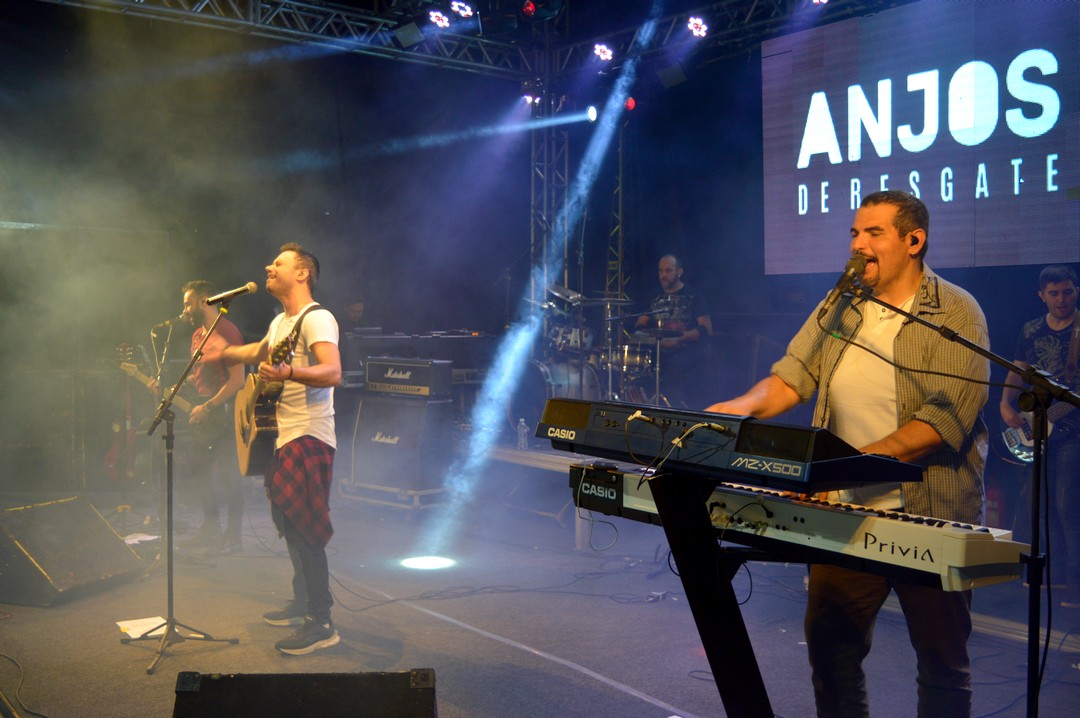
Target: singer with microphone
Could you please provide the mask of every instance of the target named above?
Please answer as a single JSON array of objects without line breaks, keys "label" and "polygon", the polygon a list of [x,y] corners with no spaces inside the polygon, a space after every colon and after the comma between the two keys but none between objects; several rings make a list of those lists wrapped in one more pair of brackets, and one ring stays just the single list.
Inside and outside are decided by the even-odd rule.
[{"label": "singer with microphone", "polygon": [[258,385],[268,381],[283,387],[273,410],[277,426],[264,480],[275,525],[285,541],[294,572],[292,581],[293,599],[282,609],[263,614],[264,622],[277,627],[297,626],[296,632],[274,644],[279,652],[299,656],[336,645],[341,640],[331,620],[332,595],[330,589],[326,547],[333,533],[329,510],[333,460],[336,447],[333,388],[339,384],[342,376],[338,324],[333,314],[315,302],[312,296],[319,276],[319,262],[313,254],[294,242],[281,246],[279,255],[266,268],[266,290],[280,302],[284,311],[273,319],[266,335],[258,343],[226,347],[219,356],[227,361],[258,365]]},{"label": "singer with microphone", "polygon": [[[223,346],[244,344],[242,334],[234,323],[222,317],[207,342],[203,356],[194,366],[188,380],[198,396],[188,419],[194,430],[190,436],[190,472],[197,488],[203,512],[203,523],[195,535],[179,544],[183,548],[203,553],[235,553],[242,550],[241,535],[243,519],[243,484],[233,460],[235,446],[231,418],[231,403],[244,382],[243,366],[236,364],[228,364],[220,360],[207,360],[206,349],[220,350]],[[190,351],[195,352],[217,317],[218,310],[207,301],[214,289],[206,280],[192,280],[182,287],[183,311],[179,318],[192,324],[195,330],[191,338]],[[227,516],[224,534],[221,527],[217,494],[219,489],[224,493]]]},{"label": "singer with microphone", "polygon": [[[924,261],[928,248],[929,214],[923,202],[901,191],[881,191],[865,196],[850,229],[852,256],[836,286],[804,323],[768,376],[739,397],[712,405],[710,411],[770,419],[817,395],[813,421],[863,451],[896,457],[923,467],[923,481],[894,485],[871,484],[835,498],[844,502],[974,524],[982,523],[984,512],[982,476],[988,432],[979,415],[988,397],[988,360],[891,310],[846,292],[857,283],[885,303],[952,330],[983,347],[990,345],[983,310],[968,292],[936,275]],[[818,716],[868,716],[868,701],[862,662],[870,650],[875,618],[891,590],[897,594],[918,660],[918,715],[970,717],[972,689],[967,640],[971,630],[971,591],[951,592],[834,566],[811,564],[804,626]]]}]

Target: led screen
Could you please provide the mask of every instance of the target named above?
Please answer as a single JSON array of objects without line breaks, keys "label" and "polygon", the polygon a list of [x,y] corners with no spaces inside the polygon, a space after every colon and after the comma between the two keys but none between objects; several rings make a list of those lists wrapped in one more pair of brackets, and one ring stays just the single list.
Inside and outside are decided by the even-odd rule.
[{"label": "led screen", "polygon": [[765,220],[765,268],[770,275],[838,271],[846,261],[850,222],[862,196],[882,188],[912,191],[928,205],[931,220],[928,262],[935,267],[995,266],[1080,261],[1080,74],[1078,63],[1080,4],[1073,0],[1005,1],[926,1],[769,40],[762,47]]}]

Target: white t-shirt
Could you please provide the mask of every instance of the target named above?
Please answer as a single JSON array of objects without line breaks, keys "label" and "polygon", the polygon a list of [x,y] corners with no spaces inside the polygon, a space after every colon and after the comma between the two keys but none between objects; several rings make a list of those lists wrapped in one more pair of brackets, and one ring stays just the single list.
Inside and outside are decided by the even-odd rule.
[{"label": "white t-shirt", "polygon": [[[830,430],[852,446],[863,447],[897,430],[895,367],[876,356],[856,347],[849,347],[844,353],[829,385],[829,403],[835,407],[843,407],[842,411],[831,411]],[[905,317],[872,302],[863,302],[863,324],[853,342],[865,346],[892,361],[894,357],[894,342]],[[831,493],[829,499],[884,510],[902,510],[903,503],[899,484],[873,484]],[[900,308],[908,310],[915,299],[912,295]]]},{"label": "white t-shirt", "polygon": [[[336,448],[333,387],[313,387],[287,380],[276,410],[278,435],[274,447],[279,448],[302,435],[310,435]],[[339,341],[339,330],[335,317],[327,310],[319,308],[311,311],[304,318],[291,364],[295,367],[307,367],[316,363],[308,350],[311,345],[321,342],[329,342],[337,345]],[[277,315],[271,323],[266,337],[271,351],[292,331],[297,319],[312,302],[304,307],[294,317],[288,317],[283,313]]]}]

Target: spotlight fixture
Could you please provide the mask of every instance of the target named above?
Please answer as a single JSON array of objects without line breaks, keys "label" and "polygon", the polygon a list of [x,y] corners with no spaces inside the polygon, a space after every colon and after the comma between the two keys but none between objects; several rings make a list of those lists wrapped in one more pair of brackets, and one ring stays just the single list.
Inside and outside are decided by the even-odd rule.
[{"label": "spotlight fixture", "polygon": [[549,20],[557,16],[563,10],[564,0],[523,0],[518,7],[521,15],[528,20],[533,21],[544,21]]},{"label": "spotlight fixture", "polygon": [[635,109],[636,105],[636,100],[632,96],[628,96],[624,102],[624,106],[627,111],[631,111]]},{"label": "spotlight fixture", "polygon": [[610,62],[613,58],[613,52],[606,44],[600,43],[594,44],[594,53],[601,61]]},{"label": "spotlight fixture", "polygon": [[586,110],[586,115],[590,123],[594,123],[598,117],[598,108],[593,105],[589,105]]},{"label": "spotlight fixture", "polygon": [[702,18],[698,17],[689,17],[687,27],[694,37],[701,38],[706,37],[708,30],[708,26],[704,23]]},{"label": "spotlight fixture", "polygon": [[449,17],[439,10],[432,10],[429,14],[429,18],[431,22],[441,29],[447,29],[450,25],[450,21]]},{"label": "spotlight fixture", "polygon": [[463,18],[471,18],[474,14],[474,9],[468,4],[458,0],[454,0],[451,4],[451,11]]},{"label": "spotlight fixture", "polygon": [[538,106],[542,101],[544,91],[543,82],[539,79],[522,81],[521,90],[523,100],[528,104]]}]

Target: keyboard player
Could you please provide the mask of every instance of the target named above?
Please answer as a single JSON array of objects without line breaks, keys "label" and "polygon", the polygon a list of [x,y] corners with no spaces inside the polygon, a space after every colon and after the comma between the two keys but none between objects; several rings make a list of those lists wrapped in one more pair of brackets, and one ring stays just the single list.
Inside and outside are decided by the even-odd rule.
[{"label": "keyboard player", "polygon": [[[813,421],[866,452],[888,455],[923,466],[923,481],[890,486],[873,485],[847,499],[866,505],[968,523],[981,524],[984,512],[982,474],[988,435],[979,414],[987,399],[988,361],[881,306],[834,290],[813,312],[766,377],[741,396],[709,406],[711,412],[772,418],[817,394]],[[967,641],[971,628],[971,591],[951,592],[827,565],[811,565],[805,625],[818,716],[868,716],[867,692],[861,663],[870,650],[875,618],[890,591],[896,591],[918,659],[918,716],[970,717],[972,686]],[[925,204],[905,192],[885,191],[865,196],[851,226],[849,273],[883,301],[950,329],[986,348],[989,344],[984,313],[969,292],[938,277],[926,264],[929,218]]]}]

